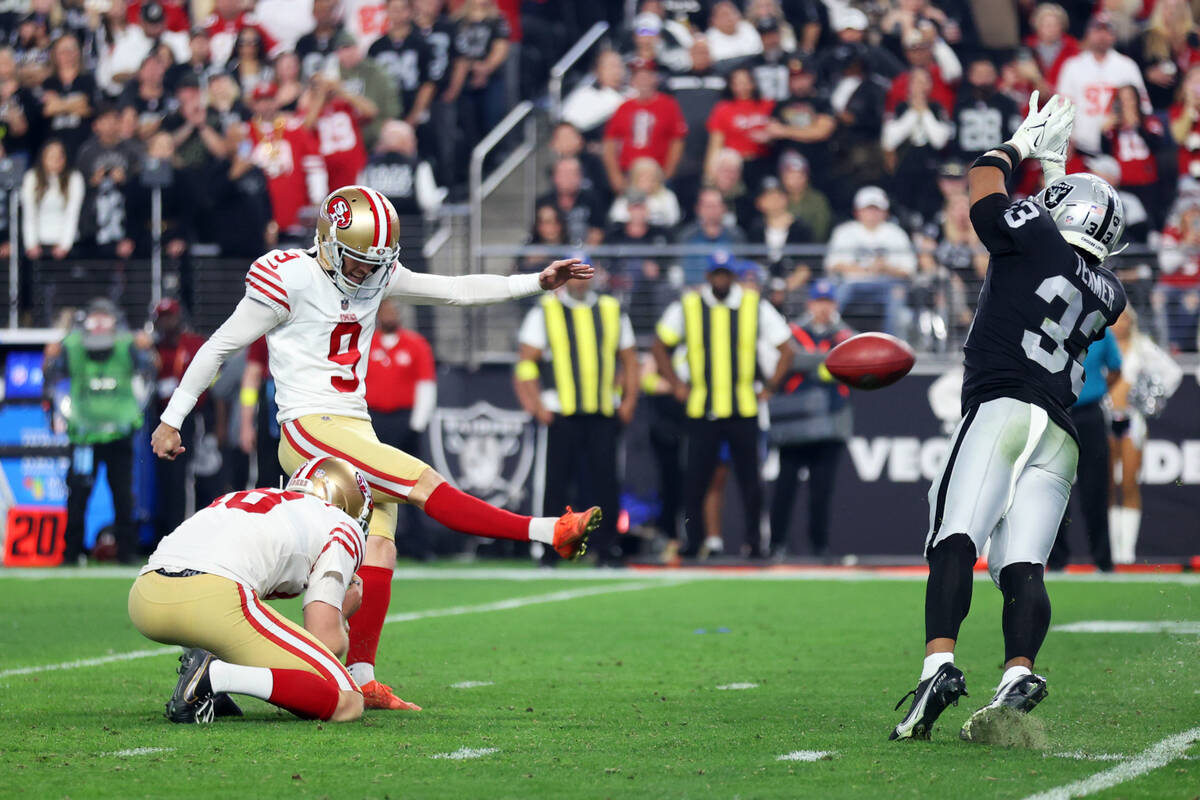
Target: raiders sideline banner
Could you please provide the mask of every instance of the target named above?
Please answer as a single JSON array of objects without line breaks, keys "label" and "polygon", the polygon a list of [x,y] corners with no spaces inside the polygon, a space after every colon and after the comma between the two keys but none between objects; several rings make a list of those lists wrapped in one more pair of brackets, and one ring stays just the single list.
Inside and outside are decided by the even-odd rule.
[{"label": "raiders sideline banner", "polygon": [[[831,540],[831,549],[839,554],[920,556],[928,524],[927,491],[947,454],[953,419],[946,419],[957,395],[953,375],[913,375],[880,392],[854,392],[855,435],[841,464],[835,494]],[[510,365],[487,365],[474,372],[452,367],[439,372],[439,409],[431,422],[429,438],[431,464],[459,488],[517,512],[539,512],[542,438],[513,395]],[[1138,548],[1139,556],[1182,558],[1200,554],[1200,386],[1191,371],[1161,417],[1150,421],[1142,471],[1144,516]],[[644,412],[626,433],[624,487],[642,497],[658,482],[646,438],[649,432]],[[794,515],[791,541],[795,552],[805,552],[806,483],[802,483]],[[1070,505],[1072,552],[1087,552],[1076,499]],[[742,533],[727,530],[727,546],[737,546]],[[734,509],[726,508],[725,519],[734,520]],[[730,491],[730,503],[736,503],[736,491]],[[930,391],[940,377],[942,385]]]}]

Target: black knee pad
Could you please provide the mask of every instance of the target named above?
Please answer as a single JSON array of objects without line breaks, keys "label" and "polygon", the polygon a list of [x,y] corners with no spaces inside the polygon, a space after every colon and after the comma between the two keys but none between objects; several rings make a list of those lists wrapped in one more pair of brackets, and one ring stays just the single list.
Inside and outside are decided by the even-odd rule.
[{"label": "black knee pad", "polygon": [[1021,657],[1034,661],[1048,631],[1051,615],[1051,605],[1044,581],[1044,568],[1041,564],[1025,563],[1016,563],[1005,566],[999,573],[999,582],[1004,600],[1002,623],[1005,642],[1005,662]]},{"label": "black knee pad", "polygon": [[957,639],[960,626],[969,611],[972,597],[973,569],[977,556],[974,542],[965,534],[953,534],[940,542],[928,551],[930,570],[927,586],[925,609],[926,631],[926,642],[938,638]]}]

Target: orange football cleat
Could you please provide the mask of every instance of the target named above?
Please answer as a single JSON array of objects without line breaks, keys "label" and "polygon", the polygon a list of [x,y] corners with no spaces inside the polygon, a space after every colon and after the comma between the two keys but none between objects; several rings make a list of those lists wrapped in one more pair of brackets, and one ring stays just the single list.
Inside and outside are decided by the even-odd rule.
[{"label": "orange football cleat", "polygon": [[568,506],[566,512],[555,522],[553,548],[563,559],[576,560],[586,552],[588,536],[597,528],[602,518],[601,508],[594,506],[582,512],[575,512]]},{"label": "orange football cleat", "polygon": [[374,679],[361,687],[364,698],[364,708],[371,709],[404,710],[421,711],[421,706],[405,701],[394,694],[392,688]]}]

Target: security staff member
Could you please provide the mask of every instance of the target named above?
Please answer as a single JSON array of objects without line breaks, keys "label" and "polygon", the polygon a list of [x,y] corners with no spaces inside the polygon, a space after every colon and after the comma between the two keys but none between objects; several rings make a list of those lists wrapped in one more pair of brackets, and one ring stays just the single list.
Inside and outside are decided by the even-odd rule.
[{"label": "security staff member", "polygon": [[[1090,346],[1083,361],[1085,380],[1076,402],[1069,410],[1078,435],[1079,450],[1074,499],[1082,514],[1093,562],[1100,571],[1112,571],[1113,565],[1109,535],[1108,513],[1111,467],[1109,457],[1109,423],[1101,403],[1111,386],[1120,379],[1122,359],[1115,335],[1109,329],[1103,338]],[[1070,559],[1070,549],[1067,534],[1070,522],[1069,508],[1061,522],[1057,536],[1047,562],[1049,569],[1064,570]]]},{"label": "security staff member", "polygon": [[[735,283],[736,261],[727,253],[719,250],[708,259],[707,284],[698,290],[690,290],[666,309],[658,324],[653,349],[659,373],[670,382],[687,415],[687,449],[684,492],[687,542],[682,554],[694,557],[704,539],[703,501],[717,464],[722,443],[727,443],[742,496],[746,535],[751,557],[762,557],[760,522],[762,493],[759,475],[758,426],[759,403],[779,387],[791,364],[791,334],[784,319],[758,292]],[[756,394],[754,386],[761,349],[779,351],[773,374],[760,394]],[[669,350],[681,344],[687,346],[687,376],[681,376],[673,366]]]},{"label": "security staff member", "polygon": [[544,509],[561,509],[568,504],[578,507],[597,505],[603,510],[603,520],[591,540],[599,564],[620,562],[615,523],[620,509],[617,456],[620,427],[632,421],[639,390],[639,375],[632,324],[614,297],[593,292],[588,281],[572,280],[556,293],[547,294],[527,314],[518,333],[519,359],[515,372],[514,388],[523,408],[547,428]]},{"label": "security staff member", "polygon": [[824,360],[830,350],[853,335],[854,331],[842,321],[837,311],[835,288],[830,281],[822,279],[811,283],[806,315],[790,326],[796,350],[791,369],[779,390],[769,401],[770,421],[768,443],[779,448],[780,469],[771,506],[771,549],[773,555],[780,555],[786,550],[800,467],[806,467],[809,475],[809,517],[808,532],[813,555],[822,558],[828,555],[830,515],[836,471],[853,429],[848,387],[835,381],[824,367]]},{"label": "security staff member", "polygon": [[90,304],[80,326],[59,342],[48,343],[44,351],[45,386],[50,389],[65,375],[70,381],[67,436],[73,452],[67,476],[68,510],[64,564],[72,565],[83,558],[84,518],[99,464],[105,464],[115,512],[114,533],[120,563],[136,562],[136,539],[133,521],[133,435],[142,427],[142,409],[134,391],[134,375],[151,376],[154,364],[151,339],[144,333],[133,334],[120,324],[120,313],[111,301],[99,298]]}]

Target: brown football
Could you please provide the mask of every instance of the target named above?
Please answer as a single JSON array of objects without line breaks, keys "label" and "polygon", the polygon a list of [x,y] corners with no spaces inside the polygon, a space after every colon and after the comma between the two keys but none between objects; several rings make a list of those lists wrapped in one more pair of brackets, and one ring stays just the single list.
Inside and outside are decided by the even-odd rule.
[{"label": "brown football", "polygon": [[915,354],[911,347],[900,339],[884,333],[870,332],[853,336],[831,350],[825,361],[825,366],[833,376],[842,382],[856,389],[871,390],[882,388],[896,382],[910,371],[915,361]]}]

